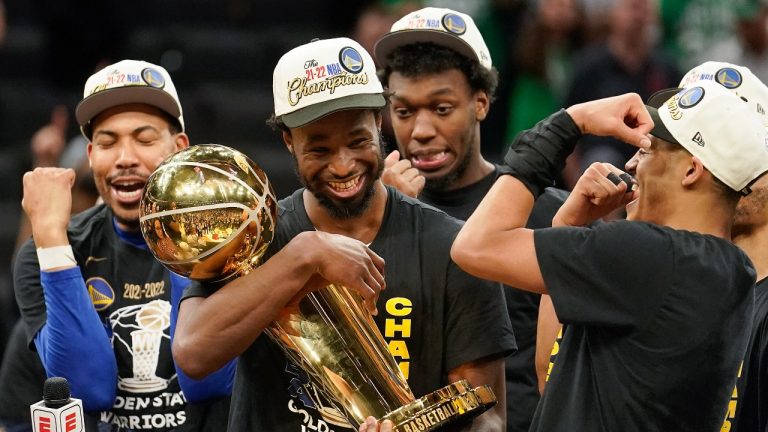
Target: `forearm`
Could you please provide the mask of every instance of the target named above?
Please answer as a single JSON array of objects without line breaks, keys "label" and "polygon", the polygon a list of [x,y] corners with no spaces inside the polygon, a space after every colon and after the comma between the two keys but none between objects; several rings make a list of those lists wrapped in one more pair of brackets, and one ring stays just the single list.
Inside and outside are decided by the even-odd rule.
[{"label": "forearm", "polygon": [[52,272],[41,272],[40,279],[44,290],[47,318],[46,323],[35,337],[35,344],[48,376],[64,376],[70,383],[73,396],[82,399],[85,411],[96,411],[111,408],[116,395],[117,369],[115,357],[109,337],[103,324],[93,306],[78,267]]},{"label": "forearm", "polygon": [[497,401],[496,405],[478,417],[470,423],[462,426],[459,430],[464,431],[498,432],[506,430],[506,391],[504,373],[504,358],[497,358],[483,359],[462,365],[450,371],[447,378],[451,383],[463,379],[467,380],[473,388],[484,385],[490,386],[493,391]]},{"label": "forearm", "polygon": [[531,129],[519,134],[504,157],[504,164],[501,168],[502,173],[513,175],[526,185],[536,199],[548,187],[553,185],[565,166],[567,158],[571,154],[582,134],[569,113],[563,109],[539,122]]},{"label": "forearm", "polygon": [[541,296],[537,326],[535,361],[535,365],[538,384],[539,392],[543,393],[549,371],[550,360],[553,353],[553,348],[559,332],[562,327],[556,315],[551,298],[546,295]]},{"label": "forearm", "polygon": [[525,290],[542,293],[545,289],[535,255],[532,231],[524,229],[533,207],[534,199],[553,183],[565,164],[566,159],[573,149],[581,133],[569,114],[562,110],[539,123],[533,128],[519,135],[505,157],[505,165],[500,169],[503,174],[497,181],[461,230],[451,250],[451,256],[464,270],[476,276],[497,281]]},{"label": "forearm", "polygon": [[512,176],[502,176],[496,182],[458,234],[451,249],[451,258],[465,271],[478,277],[501,282],[507,285],[534,292],[545,292],[533,245],[533,231],[524,228],[533,205],[533,196],[524,184]]},{"label": "forearm", "polygon": [[199,379],[219,369],[246,350],[279,313],[305,286],[315,270],[299,256],[289,254],[283,249],[249,274],[231,282],[206,298],[196,297],[185,299],[180,305],[178,322],[173,343],[174,359],[180,368],[191,377]]},{"label": "forearm", "polygon": [[[176,370],[180,386],[188,402],[195,403],[219,398],[231,394],[237,361],[238,360],[234,359],[227,363],[222,368],[200,380],[193,379],[185,374],[178,365],[174,361],[174,366]],[[171,318],[170,329],[171,343],[175,338],[175,330],[178,319],[178,315],[179,305],[185,288],[189,285],[190,281],[188,279],[170,273],[171,297]]]}]

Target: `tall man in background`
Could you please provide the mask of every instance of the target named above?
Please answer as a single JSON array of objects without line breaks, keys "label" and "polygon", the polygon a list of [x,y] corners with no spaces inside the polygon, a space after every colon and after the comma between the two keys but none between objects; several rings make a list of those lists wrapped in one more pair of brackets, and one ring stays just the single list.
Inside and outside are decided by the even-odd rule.
[{"label": "tall man in background", "polygon": [[[498,83],[498,76],[481,33],[470,16],[448,9],[430,7],[413,12],[398,20],[376,44],[375,51],[383,83],[391,93],[389,110],[394,132],[400,152],[427,180],[419,199],[463,220],[468,219],[500,174],[498,167],[486,160],[481,153],[480,123],[487,117]],[[505,290],[508,312],[512,322],[519,350],[506,359],[507,431],[527,431],[539,397],[534,368],[535,337],[539,295],[517,290]],[[549,227],[553,216],[568,194],[564,191],[549,189],[537,202],[529,227]]]}]

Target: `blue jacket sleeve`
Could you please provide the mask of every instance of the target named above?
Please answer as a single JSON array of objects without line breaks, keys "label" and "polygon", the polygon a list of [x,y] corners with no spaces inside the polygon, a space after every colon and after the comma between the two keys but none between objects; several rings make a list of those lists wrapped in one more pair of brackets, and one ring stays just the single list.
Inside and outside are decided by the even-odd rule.
[{"label": "blue jacket sleeve", "polygon": [[[232,391],[237,361],[237,359],[233,359],[217,371],[200,380],[196,380],[184,374],[184,372],[174,364],[179,382],[186,399],[191,403],[197,403],[215,399],[230,395]],[[180,302],[185,288],[190,285],[190,280],[170,272],[171,292],[171,305],[172,303],[170,329],[172,342],[179,310]]]},{"label": "blue jacket sleeve", "polygon": [[90,412],[111,409],[116,396],[117,384],[117,365],[109,334],[90,300],[79,267],[51,272],[41,271],[40,281],[43,288],[47,317],[46,322],[35,336],[34,342],[48,376],[60,376],[66,378],[70,384],[72,396],[82,400],[85,411]]}]

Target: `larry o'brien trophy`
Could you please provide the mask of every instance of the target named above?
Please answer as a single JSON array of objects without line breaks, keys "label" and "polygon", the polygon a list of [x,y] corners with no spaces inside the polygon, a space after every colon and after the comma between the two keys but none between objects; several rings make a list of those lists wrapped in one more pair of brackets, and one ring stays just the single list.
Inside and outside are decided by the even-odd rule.
[{"label": "larry o'brien trophy", "polygon": [[[238,151],[221,145],[208,144],[192,146],[166,159],[149,178],[142,197],[140,221],[142,233],[152,253],[169,269],[181,275],[205,282],[223,282],[247,273],[258,266],[275,233],[277,203],[266,175],[255,163]],[[333,284],[309,294],[295,304],[287,306],[267,330],[268,335],[279,344],[291,360],[308,374],[317,388],[346,418],[332,420],[333,414],[321,410],[321,414],[334,423],[347,421],[357,428],[369,416],[393,421],[396,431],[423,431],[432,430],[459,419],[479,415],[497,402],[489,386],[471,389],[466,381],[456,382],[416,400],[369,313],[364,307],[361,297],[341,286]]]}]

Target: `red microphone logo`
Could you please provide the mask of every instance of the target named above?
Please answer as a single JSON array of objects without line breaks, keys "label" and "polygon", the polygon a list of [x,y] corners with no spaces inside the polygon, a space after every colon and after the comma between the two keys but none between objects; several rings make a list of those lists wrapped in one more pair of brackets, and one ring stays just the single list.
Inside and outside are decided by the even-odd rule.
[{"label": "red microphone logo", "polygon": [[65,378],[53,377],[46,380],[44,387],[44,400],[30,406],[33,428],[34,432],[84,432],[83,410],[81,400],[70,397],[69,385]]}]

